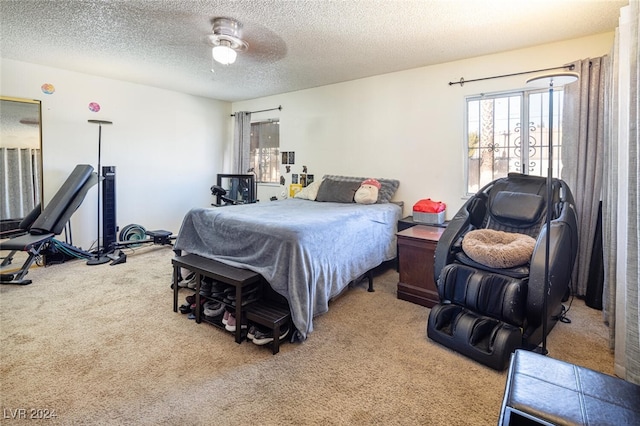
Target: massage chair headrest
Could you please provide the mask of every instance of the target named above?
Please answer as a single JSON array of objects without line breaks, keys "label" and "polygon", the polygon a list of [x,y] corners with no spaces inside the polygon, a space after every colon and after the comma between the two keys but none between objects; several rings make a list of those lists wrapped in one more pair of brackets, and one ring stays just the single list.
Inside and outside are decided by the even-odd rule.
[{"label": "massage chair headrest", "polygon": [[489,209],[492,216],[502,222],[510,224],[514,226],[532,226],[540,221],[545,210],[544,198],[539,195],[519,192],[503,191],[499,191],[490,197]]}]

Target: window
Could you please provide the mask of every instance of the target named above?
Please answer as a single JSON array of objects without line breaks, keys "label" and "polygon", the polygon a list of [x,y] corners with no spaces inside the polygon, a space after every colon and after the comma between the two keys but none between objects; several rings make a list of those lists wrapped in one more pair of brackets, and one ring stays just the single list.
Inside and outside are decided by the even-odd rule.
[{"label": "window", "polygon": [[270,120],[267,121],[251,123],[250,150],[250,162],[255,171],[256,177],[258,183],[279,183],[280,178],[279,155],[279,120]]},{"label": "window", "polygon": [[[466,171],[467,193],[473,194],[490,182],[511,172],[543,176],[547,176],[549,140],[549,91],[545,89],[473,96],[466,99]],[[560,151],[562,132],[562,123],[563,91],[555,88],[553,95],[553,176],[559,178],[562,168],[562,163],[560,159]]]}]

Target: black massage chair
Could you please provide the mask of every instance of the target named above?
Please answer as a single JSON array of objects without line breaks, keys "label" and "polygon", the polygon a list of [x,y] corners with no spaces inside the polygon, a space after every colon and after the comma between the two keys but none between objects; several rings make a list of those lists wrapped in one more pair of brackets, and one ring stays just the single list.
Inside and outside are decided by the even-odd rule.
[{"label": "black massage chair", "polygon": [[[511,354],[516,348],[534,349],[542,342],[544,329],[548,333],[563,313],[562,301],[569,295],[571,278],[578,246],[577,221],[573,197],[564,180],[552,179],[552,216],[550,236],[549,267],[550,276],[546,320],[544,313],[544,282],[545,272],[547,191],[546,178],[512,173],[487,185],[467,201],[450,222],[440,239],[436,249],[434,271],[440,302],[431,309],[427,324],[427,337],[496,370],[503,370],[507,367]],[[536,239],[530,263],[505,269],[489,267],[473,260],[463,252],[462,243],[466,233],[476,229],[487,229],[528,235]]]}]

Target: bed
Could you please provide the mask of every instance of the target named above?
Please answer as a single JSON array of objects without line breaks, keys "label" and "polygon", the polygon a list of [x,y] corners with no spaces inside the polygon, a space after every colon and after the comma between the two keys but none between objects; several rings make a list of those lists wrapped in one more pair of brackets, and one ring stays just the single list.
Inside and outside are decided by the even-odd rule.
[{"label": "bed", "polygon": [[194,208],[186,214],[175,244],[175,249],[212,259],[236,267],[249,269],[262,275],[275,291],[285,297],[289,303],[293,322],[298,332],[298,338],[305,339],[313,329],[313,317],[328,311],[329,300],[340,293],[349,283],[384,262],[396,258],[396,224],[401,216],[401,207],[395,203],[383,202],[369,205],[341,202],[322,202],[299,198],[292,198],[277,201],[212,208]]}]

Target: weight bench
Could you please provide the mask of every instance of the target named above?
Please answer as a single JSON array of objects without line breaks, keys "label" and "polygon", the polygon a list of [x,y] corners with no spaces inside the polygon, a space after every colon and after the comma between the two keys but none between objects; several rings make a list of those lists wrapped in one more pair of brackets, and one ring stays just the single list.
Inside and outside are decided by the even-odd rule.
[{"label": "weight bench", "polygon": [[[28,233],[33,223],[37,218],[40,214],[42,210],[40,202],[38,203],[35,208],[24,217],[20,222],[16,231],[14,238],[18,236],[22,236]],[[8,255],[4,257],[0,265],[2,267],[8,266],[13,260],[14,255],[20,250],[12,250]]]},{"label": "weight bench", "polygon": [[12,258],[17,251],[24,251],[29,253],[28,258],[16,273],[0,275],[0,284],[10,284],[27,285],[33,281],[23,278],[44,249],[50,245],[53,238],[61,233],[73,214],[82,203],[89,189],[98,182],[97,174],[93,172],[93,167],[89,165],[77,165],[58,191],[30,226],[27,234],[0,243],[0,250],[8,250],[12,251],[8,258]]}]

